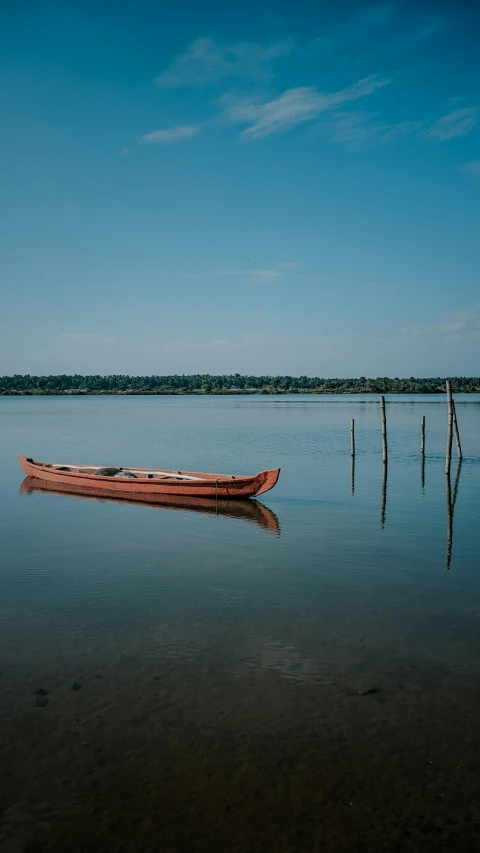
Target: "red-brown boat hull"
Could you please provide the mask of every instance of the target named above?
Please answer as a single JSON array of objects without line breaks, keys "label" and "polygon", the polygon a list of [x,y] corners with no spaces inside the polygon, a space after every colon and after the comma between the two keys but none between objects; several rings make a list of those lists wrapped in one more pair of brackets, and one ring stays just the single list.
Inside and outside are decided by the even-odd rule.
[{"label": "red-brown boat hull", "polygon": [[[248,477],[233,476],[222,474],[211,474],[195,472],[163,471],[164,477],[155,477],[155,469],[122,468],[126,471],[136,471],[136,478],[126,479],[98,475],[94,473],[95,465],[83,472],[61,471],[49,464],[31,460],[23,456],[18,456],[20,467],[30,477],[37,478],[47,482],[96,489],[101,488],[113,495],[117,494],[174,495],[189,497],[198,497],[222,499],[245,499],[258,496],[273,488],[278,480],[280,468],[261,472],[254,476]],[[181,473],[183,479],[175,477]],[[69,467],[86,467],[70,465]],[[153,474],[153,478],[148,477]]]}]

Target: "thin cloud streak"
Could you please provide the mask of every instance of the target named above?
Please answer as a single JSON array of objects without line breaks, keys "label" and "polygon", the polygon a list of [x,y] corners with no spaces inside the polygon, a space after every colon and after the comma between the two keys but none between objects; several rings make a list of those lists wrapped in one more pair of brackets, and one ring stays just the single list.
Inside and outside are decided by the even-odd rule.
[{"label": "thin cloud streak", "polygon": [[143,144],[148,144],[169,143],[190,138],[198,134],[201,128],[201,125],[181,125],[152,132],[144,135],[138,141]]},{"label": "thin cloud streak", "polygon": [[433,335],[446,335],[449,339],[458,340],[464,338],[476,340],[480,338],[480,304],[465,309],[461,309],[451,312],[450,317],[445,318],[446,322],[441,322],[417,325],[410,328],[404,328],[400,331],[416,336]]},{"label": "thin cloud streak", "polygon": [[235,276],[240,276],[245,277],[257,282],[277,282],[285,273],[280,269],[269,268],[265,269],[245,270],[235,270],[223,271],[222,275]]},{"label": "thin cloud streak", "polygon": [[296,266],[296,264],[284,262],[269,268],[245,269],[238,270],[226,269],[219,270],[207,273],[188,274],[184,274],[179,277],[183,278],[200,278],[223,277],[243,277],[255,282],[275,282],[293,270]]},{"label": "thin cloud streak", "polygon": [[288,55],[294,48],[293,40],[270,44],[264,44],[245,42],[228,43],[216,42],[211,38],[199,37],[181,54],[174,58],[169,67],[156,78],[155,82],[159,87],[169,89],[191,86],[202,86],[216,83],[226,78],[263,81],[272,78],[272,72],[269,66],[279,57]]},{"label": "thin cloud streak", "polygon": [[242,139],[258,139],[272,134],[290,129],[298,125],[316,118],[323,113],[334,111],[337,107],[346,102],[359,100],[388,84],[390,80],[379,75],[373,75],[362,79],[355,84],[333,93],[320,93],[313,87],[300,87],[286,90],[279,97],[264,103],[243,100],[237,102],[230,96],[224,97],[222,101],[225,107],[226,118],[232,123],[249,124],[247,128],[240,133]]},{"label": "thin cloud streak", "polygon": [[343,111],[336,112],[322,123],[322,127],[328,137],[333,141],[343,143],[349,148],[365,148],[388,143],[399,137],[409,136],[420,130],[422,124],[417,121],[407,121],[396,123],[385,122],[378,118],[376,114],[355,110],[347,112]]},{"label": "thin cloud streak", "polygon": [[477,119],[479,110],[478,106],[473,106],[455,110],[442,117],[427,130],[425,131],[425,135],[437,142],[445,141],[453,138],[465,136],[474,128],[477,123]]},{"label": "thin cloud streak", "polygon": [[[364,148],[388,143],[399,137],[423,135],[435,143],[466,135],[475,126],[478,107],[470,107],[463,109],[456,110],[444,116],[427,129],[424,122],[407,120],[402,122],[392,123],[383,121],[375,114],[357,110],[343,111],[337,111],[322,121],[321,126],[329,138],[333,141],[344,143],[347,148]],[[464,169],[471,172],[475,177],[475,161],[471,164],[465,164]]]}]

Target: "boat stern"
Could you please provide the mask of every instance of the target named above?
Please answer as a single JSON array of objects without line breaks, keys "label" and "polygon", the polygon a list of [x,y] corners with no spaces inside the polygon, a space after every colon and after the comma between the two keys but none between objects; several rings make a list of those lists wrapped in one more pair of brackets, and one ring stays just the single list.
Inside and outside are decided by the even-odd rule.
[{"label": "boat stern", "polygon": [[19,455],[18,457],[18,461],[20,466],[22,470],[25,474],[29,475],[31,471],[31,467],[28,462],[26,457]]},{"label": "boat stern", "polygon": [[280,472],[280,468],[260,472],[257,478],[258,486],[253,496],[256,497],[272,489],[276,484],[278,480]]}]

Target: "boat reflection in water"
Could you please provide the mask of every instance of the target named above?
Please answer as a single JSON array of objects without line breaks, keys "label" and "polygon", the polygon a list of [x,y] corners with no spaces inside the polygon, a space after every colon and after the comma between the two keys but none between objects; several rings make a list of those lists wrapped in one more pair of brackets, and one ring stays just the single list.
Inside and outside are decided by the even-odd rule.
[{"label": "boat reflection in water", "polygon": [[261,503],[254,499],[242,500],[222,500],[217,502],[214,498],[199,498],[170,495],[154,496],[150,497],[144,493],[135,498],[134,493],[129,492],[127,497],[117,497],[113,498],[111,490],[99,488],[65,485],[50,482],[34,477],[26,477],[22,482],[19,489],[19,495],[29,495],[35,492],[45,492],[75,498],[95,500],[108,503],[137,504],[161,509],[203,513],[211,515],[232,517],[252,522],[273,533],[279,535],[280,527],[277,515]]}]

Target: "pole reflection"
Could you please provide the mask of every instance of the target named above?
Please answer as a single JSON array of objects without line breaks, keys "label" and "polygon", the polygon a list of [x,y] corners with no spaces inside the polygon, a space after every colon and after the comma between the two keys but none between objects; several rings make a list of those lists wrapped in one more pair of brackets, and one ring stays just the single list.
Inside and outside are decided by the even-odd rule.
[{"label": "pole reflection", "polygon": [[385,524],[386,512],[387,488],[388,462],[383,462],[382,487],[381,510],[381,527],[383,528]]},{"label": "pole reflection", "polygon": [[447,537],[445,563],[446,570],[450,569],[452,557],[453,537],[453,523],[455,506],[458,494],[462,461],[459,457],[456,472],[452,494],[450,474],[449,472],[445,474],[446,490],[447,531]]}]

